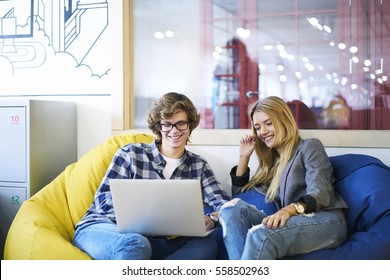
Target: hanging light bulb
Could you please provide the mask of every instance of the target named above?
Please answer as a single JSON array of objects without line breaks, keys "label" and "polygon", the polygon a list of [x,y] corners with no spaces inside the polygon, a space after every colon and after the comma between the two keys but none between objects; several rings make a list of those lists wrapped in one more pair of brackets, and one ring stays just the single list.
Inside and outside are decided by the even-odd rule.
[{"label": "hanging light bulb", "polygon": [[240,38],[245,39],[251,36],[249,35],[251,34],[250,30],[242,27],[238,27],[240,28],[237,28],[236,33]]}]

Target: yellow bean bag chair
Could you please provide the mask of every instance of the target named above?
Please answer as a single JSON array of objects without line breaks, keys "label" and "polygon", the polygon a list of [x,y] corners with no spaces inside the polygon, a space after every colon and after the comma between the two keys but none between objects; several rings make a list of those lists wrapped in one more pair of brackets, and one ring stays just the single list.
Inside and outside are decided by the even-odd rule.
[{"label": "yellow bean bag chair", "polygon": [[4,252],[4,259],[41,260],[91,259],[88,255],[77,248],[72,243],[76,225],[92,203],[94,195],[117,149],[129,143],[151,143],[155,137],[145,134],[123,134],[111,137],[104,143],[97,146],[85,154],[76,162],[67,166],[63,172],[50,183],[22,204],[10,227],[6,240]]}]

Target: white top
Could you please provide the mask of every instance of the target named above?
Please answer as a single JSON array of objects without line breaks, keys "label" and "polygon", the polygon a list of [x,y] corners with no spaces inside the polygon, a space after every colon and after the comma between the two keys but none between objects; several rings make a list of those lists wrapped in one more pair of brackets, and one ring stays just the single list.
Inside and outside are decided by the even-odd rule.
[{"label": "white top", "polygon": [[181,164],[183,157],[178,159],[171,158],[164,156],[163,157],[167,164],[166,165],[163,171],[163,174],[166,179],[169,179],[176,168]]}]

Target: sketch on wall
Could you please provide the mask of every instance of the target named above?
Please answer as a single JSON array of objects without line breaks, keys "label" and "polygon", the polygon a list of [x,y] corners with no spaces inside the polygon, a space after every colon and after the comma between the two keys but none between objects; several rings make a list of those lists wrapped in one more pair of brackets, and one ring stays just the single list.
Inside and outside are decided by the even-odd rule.
[{"label": "sketch on wall", "polygon": [[110,43],[108,31],[109,21],[108,5],[107,1],[87,0],[0,0],[0,95],[45,95],[78,94],[107,94],[110,87],[110,72],[111,68]]}]

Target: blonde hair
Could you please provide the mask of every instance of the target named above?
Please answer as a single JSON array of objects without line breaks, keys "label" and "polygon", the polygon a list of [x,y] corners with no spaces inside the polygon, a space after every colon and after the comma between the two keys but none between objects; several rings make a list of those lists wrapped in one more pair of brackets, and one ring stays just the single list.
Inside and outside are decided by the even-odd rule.
[{"label": "blonde hair", "polygon": [[263,112],[269,116],[275,130],[274,146],[278,147],[280,154],[273,148],[268,148],[264,142],[257,137],[255,151],[259,160],[259,165],[255,173],[247,184],[243,188],[244,191],[252,188],[257,185],[262,185],[267,189],[266,196],[266,201],[272,201],[276,199],[278,195],[281,176],[284,169],[291,158],[294,154],[298,146],[300,139],[298,127],[289,107],[281,98],[275,96],[271,96],[262,99],[253,104],[250,109],[249,113],[252,124],[253,133],[257,135],[257,133],[253,125],[253,115],[257,112]]}]

